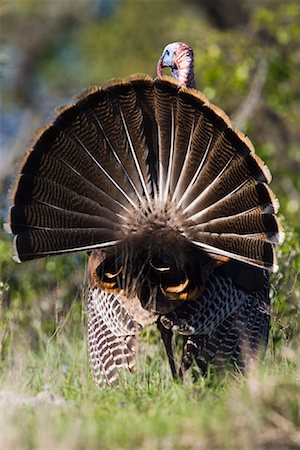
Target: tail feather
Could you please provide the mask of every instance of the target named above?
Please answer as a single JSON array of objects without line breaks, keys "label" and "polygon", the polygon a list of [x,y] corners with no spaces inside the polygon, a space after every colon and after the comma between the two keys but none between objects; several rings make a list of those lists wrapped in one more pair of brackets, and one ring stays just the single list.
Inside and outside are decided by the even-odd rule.
[{"label": "tail feather", "polygon": [[149,151],[147,147],[143,126],[143,116],[142,111],[137,101],[135,90],[129,81],[127,82],[121,81],[114,89],[114,95],[119,97],[113,97],[117,108],[119,109],[122,122],[134,164],[134,167],[138,175],[139,181],[142,186],[144,194],[148,202],[150,202],[151,196],[151,186],[149,180],[149,171],[147,163],[148,155]]},{"label": "tail feather", "polygon": [[234,233],[230,234],[223,234],[198,232],[197,239],[194,243],[198,246],[215,255],[219,254],[225,256],[255,265],[259,267],[270,269],[272,268],[276,259],[272,244],[266,240],[262,240],[263,236],[261,235],[253,237],[248,235],[242,236]]},{"label": "tail feather", "polygon": [[174,155],[175,126],[177,95],[178,86],[172,80],[165,83],[158,79],[155,83],[155,115],[158,129],[159,145],[159,153],[158,168],[159,172],[158,187],[160,196],[160,200],[166,201],[170,186],[170,180]]},{"label": "tail feather", "polygon": [[221,217],[226,217],[231,215],[240,214],[255,208],[259,205],[264,206],[271,206],[275,209],[276,207],[271,192],[266,185],[262,183],[256,184],[251,183],[247,185],[244,185],[239,189],[228,194],[215,203],[202,210],[199,211],[195,208],[189,212],[189,221],[200,223],[206,222]]},{"label": "tail feather", "polygon": [[[140,202],[143,202],[143,197],[148,190],[146,186],[148,178],[147,168],[145,162],[145,156],[139,158],[134,154],[135,147],[143,148],[145,155],[146,153],[145,146],[141,138],[141,115],[138,108],[134,108],[135,111],[134,118],[132,113],[134,97],[134,93],[129,83],[117,83],[117,81],[105,90],[102,90],[87,96],[87,99],[81,100],[87,109],[89,108],[89,119],[96,121],[98,134],[102,135],[108,149],[103,154],[103,146],[99,146],[99,161],[111,178],[117,181],[119,186],[123,186],[126,181],[137,196]],[[133,139],[128,132],[126,121],[130,126],[133,121],[140,131],[134,137],[135,139],[139,138],[140,142],[136,143],[134,148],[131,144]],[[125,120],[123,109],[129,111],[128,115]],[[143,171],[141,171],[140,166],[141,164]]]},{"label": "tail feather", "polygon": [[[220,110],[216,108],[212,108],[206,99],[201,108],[202,114],[199,120],[198,127],[198,131],[199,135],[197,137],[197,127],[195,130],[195,134],[193,142],[196,152],[199,156],[199,149],[201,155],[200,164],[197,164],[197,169],[194,173],[192,178],[180,202],[185,207],[191,203],[199,194],[204,188],[208,186],[217,175],[222,171],[224,167],[233,156],[234,151],[230,142],[227,138],[225,131],[230,123],[228,117]],[[205,135],[206,139],[202,140]]]},{"label": "tail feather", "polygon": [[[63,189],[68,189],[73,192],[107,208],[115,212],[121,209],[126,210],[126,206],[122,204],[119,193],[117,193],[116,198],[112,195],[111,189],[106,192],[100,187],[96,185],[96,181],[93,177],[89,177],[89,173],[86,175],[81,173],[62,160],[57,160],[46,153],[36,151],[32,151],[28,156],[21,173],[17,179],[16,186],[13,192],[14,204],[24,203],[24,197],[26,197],[26,201],[30,202],[32,196],[35,200],[41,195],[47,195],[41,190],[44,190],[44,186],[39,187],[42,179],[44,183],[51,182]],[[51,189],[51,185],[46,187]]]},{"label": "tail feather", "polygon": [[[99,90],[87,95],[86,99],[82,98],[75,106],[65,110],[56,120],[64,120],[65,132],[74,140],[79,144],[81,154],[86,154],[87,163],[103,176],[97,184],[102,186],[104,180],[108,185],[112,184],[115,189],[136,209],[138,209],[138,202],[132,200],[133,196],[137,197],[139,202],[143,203],[144,193],[143,186],[137,168],[136,161],[132,157],[132,150],[121,109],[124,105],[130,101],[130,91],[122,94],[118,91],[116,87],[127,88],[126,85],[113,84],[106,90]],[[117,94],[118,102],[114,101]],[[120,101],[124,96],[126,101]],[[82,161],[79,166],[82,167]],[[126,189],[123,188],[126,183]],[[144,163],[144,171],[146,170]],[[133,195],[129,195],[131,191]]]},{"label": "tail feather", "polygon": [[75,222],[78,229],[93,228],[100,228],[110,230],[120,230],[120,226],[116,221],[104,216],[103,212],[101,216],[88,214],[80,212],[76,212],[56,207],[52,205],[44,204],[39,202],[35,203],[32,202],[30,205],[20,205],[12,207],[10,214],[12,225],[12,232],[16,234],[29,228],[33,228],[37,227],[40,229],[42,228],[46,230],[61,228],[69,229],[74,227]]},{"label": "tail feather", "polygon": [[117,209],[113,210],[114,204],[111,198],[110,203],[107,201],[108,208],[103,200],[102,204],[106,206],[102,206],[92,198],[79,194],[67,187],[42,177],[23,174],[20,177],[18,194],[15,200],[16,204],[21,205],[26,205],[32,202],[38,202],[44,205],[49,205],[49,208],[58,208],[81,213],[89,214],[93,216],[103,217],[114,221]]},{"label": "tail feather", "polygon": [[190,191],[193,187],[193,185],[198,178],[201,170],[208,156],[212,143],[214,131],[212,123],[206,119],[202,113],[194,129],[190,151],[187,155],[181,176],[178,182],[179,187],[178,190],[178,205],[187,204],[188,200],[187,198]]},{"label": "tail feather", "polygon": [[154,84],[152,78],[147,76],[142,77],[131,77],[130,81],[135,91],[137,105],[140,107],[143,119],[142,126],[147,148],[148,148],[147,161],[150,179],[149,179],[153,194],[157,194],[158,178],[158,130],[155,117],[155,97]]},{"label": "tail feather", "polygon": [[[82,149],[86,154],[91,161],[90,161],[95,167],[104,177],[106,181],[110,182],[113,187],[126,199],[128,203],[136,209],[138,209],[138,204],[132,200],[130,196],[123,187],[124,181],[123,175],[117,172],[121,172],[116,169],[115,173],[111,173],[116,163],[115,161],[109,161],[110,163],[107,171],[106,167],[108,162],[107,160],[101,161],[95,156],[93,155],[92,150],[90,150],[80,138],[75,135],[77,141]],[[135,185],[131,183],[133,187],[136,195],[141,199],[138,192],[135,188]],[[123,167],[118,158],[116,159],[119,164],[118,168]],[[125,146],[124,142],[122,146]],[[125,172],[126,176],[127,174],[126,170]],[[128,175],[130,182],[131,180]]]},{"label": "tail feather", "polygon": [[221,171],[203,190],[193,201],[189,206],[189,208],[195,207],[199,210],[202,210],[215,203],[227,195],[247,185],[254,184],[257,182],[267,183],[268,181],[262,168],[262,164],[260,160],[253,157],[254,156],[250,154],[243,158],[236,155],[230,160],[228,162]]},{"label": "tail feather", "polygon": [[[209,147],[209,157],[206,157],[201,169],[199,165],[198,173],[189,189],[185,194],[185,199],[183,203],[183,207],[188,210],[195,206],[199,211],[203,208],[231,192],[248,179],[252,178],[257,181],[268,183],[269,181],[268,175],[262,162],[257,156],[252,154],[248,148],[248,152],[244,147],[236,148],[229,139],[226,132],[222,132],[216,140],[214,131],[214,135]],[[211,189],[217,189],[216,196]]]},{"label": "tail feather", "polygon": [[187,101],[188,95],[187,96],[188,91],[183,89],[178,93],[176,113],[176,124],[182,123],[184,126],[176,126],[175,129],[174,155],[170,188],[170,192],[173,193],[173,198],[176,198],[176,191],[178,186],[180,185],[179,180],[186,159],[190,151],[195,125],[199,118],[200,113],[191,102]]},{"label": "tail feather", "polygon": [[14,244],[17,255],[14,259],[23,261],[47,256],[82,251],[88,251],[97,248],[109,247],[118,243],[118,238],[115,233],[108,229],[94,228],[77,229],[75,228],[71,229],[60,228],[47,230],[45,229],[39,229],[38,227],[19,232],[16,237]]},{"label": "tail feather", "polygon": [[61,253],[108,246],[142,230],[151,230],[153,226],[172,228],[209,254],[225,256],[270,269],[275,265],[272,244],[277,241],[280,233],[276,220],[277,201],[267,185],[272,180],[268,169],[256,155],[249,139],[232,127],[228,118],[220,109],[210,104],[200,92],[181,87],[172,79],[153,80],[149,77],[136,76],[126,80],[114,80],[106,88],[92,88],[82,93],[75,103],[59,109],[53,122],[41,130],[34,145],[27,155],[16,184],[10,219],[11,230],[17,235],[16,246],[20,260]]},{"label": "tail feather", "polygon": [[250,212],[243,214],[238,214],[226,217],[217,218],[205,223],[198,224],[196,227],[197,231],[204,232],[224,234],[232,234],[251,235],[260,233],[268,235],[268,237],[273,242],[280,231],[276,218],[274,214],[261,214],[256,208]]},{"label": "tail feather", "polygon": [[[73,126],[72,121],[77,120],[75,106],[66,110],[57,118],[52,127],[46,129],[29,154],[21,173],[41,174],[46,171],[46,178],[48,172],[54,169],[50,166],[46,166],[47,162],[52,163],[53,159],[57,161],[60,166],[68,167],[72,171],[78,174],[83,178],[89,180],[108,194],[126,206],[130,205],[132,202],[127,194],[119,183],[124,184],[124,182],[119,165],[112,161],[113,157],[109,152],[105,143],[101,142],[100,140],[95,142],[95,150],[93,154],[85,144],[81,135],[79,139],[69,128]],[[116,167],[115,175],[111,177],[106,168],[100,163],[105,160],[105,166],[111,166],[111,170]],[[105,158],[102,159],[97,153],[98,145],[103,149]],[[68,120],[71,121],[71,126],[63,124],[68,124]],[[64,185],[66,181],[62,179],[61,182]],[[56,179],[56,173],[54,173],[54,182]],[[46,156],[51,155],[49,160]],[[101,162],[97,160],[101,158]]]}]

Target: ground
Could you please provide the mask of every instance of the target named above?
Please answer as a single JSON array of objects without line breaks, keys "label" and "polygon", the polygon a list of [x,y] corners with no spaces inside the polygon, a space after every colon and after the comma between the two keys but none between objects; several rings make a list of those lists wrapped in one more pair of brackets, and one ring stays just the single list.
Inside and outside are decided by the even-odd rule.
[{"label": "ground", "polygon": [[253,364],[246,375],[229,372],[219,376],[212,374],[205,380],[200,377],[194,384],[189,378],[185,383],[172,381],[162,349],[153,344],[155,337],[152,332],[143,337],[143,345],[148,352],[135,375],[130,376],[114,389],[96,387],[89,371],[86,343],[82,335],[84,330],[79,328],[74,332],[71,318],[57,335],[35,349],[30,348],[21,336],[12,341],[10,355],[1,364],[0,411],[0,448],[4,450],[27,449],[61,449],[65,450],[92,449],[238,449],[300,449],[300,352],[296,353],[291,348],[283,347],[275,357],[269,350],[262,364]]}]

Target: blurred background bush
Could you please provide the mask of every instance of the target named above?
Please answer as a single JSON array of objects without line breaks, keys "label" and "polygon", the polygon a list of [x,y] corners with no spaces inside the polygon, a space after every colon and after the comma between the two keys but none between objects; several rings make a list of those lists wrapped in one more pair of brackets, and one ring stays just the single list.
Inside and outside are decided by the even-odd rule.
[{"label": "blurred background bush", "polygon": [[0,9],[1,30],[0,71],[1,95],[0,144],[0,202],[1,220],[0,243],[0,286],[1,318],[0,345],[2,358],[10,354],[14,338],[23,339],[36,348],[65,325],[71,311],[79,329],[83,312],[85,255],[62,257],[18,265],[12,261],[11,238],[1,231],[9,206],[7,193],[15,176],[19,160],[29,146],[35,129],[45,124],[54,108],[67,102],[84,88],[91,85],[101,85],[112,77],[123,77],[139,72],[155,76],[156,63],[165,45],[170,42],[182,40],[194,48],[197,86],[209,99],[227,112],[235,124],[248,134],[260,155],[271,169],[273,176],[272,188],[280,200],[282,223],[286,232],[286,241],[278,250],[280,269],[273,277],[273,308],[272,349],[283,343],[293,345],[299,340],[299,312],[300,288],[297,278],[300,267],[299,245],[300,181],[300,2],[290,0],[160,0],[1,0]]}]

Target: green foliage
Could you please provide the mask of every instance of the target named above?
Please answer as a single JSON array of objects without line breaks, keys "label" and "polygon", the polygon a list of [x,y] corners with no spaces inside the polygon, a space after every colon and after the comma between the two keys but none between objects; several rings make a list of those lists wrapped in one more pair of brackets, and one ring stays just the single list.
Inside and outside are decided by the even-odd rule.
[{"label": "green foliage", "polygon": [[50,336],[59,332],[60,328],[64,326],[71,308],[77,309],[80,318],[85,288],[83,283],[84,277],[84,267],[85,255],[70,257],[65,256],[54,259],[35,261],[25,265],[19,265],[12,260],[12,248],[11,241],[2,233],[0,241],[0,323],[2,331],[0,342],[0,354],[2,358],[10,354],[13,341],[21,336],[34,348],[38,348],[48,340]]},{"label": "green foliage", "polygon": [[[247,376],[227,374],[221,378],[212,377],[194,384],[188,381],[184,384],[173,382],[164,373],[165,362],[158,367],[149,365],[149,379],[139,371],[134,377],[130,377],[115,389],[97,389],[90,377],[87,364],[85,346],[81,337],[67,327],[56,341],[51,341],[45,348],[33,353],[24,342],[19,347],[19,352],[9,366],[7,360],[0,365],[2,374],[0,398],[6,408],[0,410],[0,426],[4,432],[1,437],[3,448],[14,449],[44,448],[46,441],[49,448],[87,449],[100,448],[166,448],[220,448],[224,449],[271,448],[276,449],[295,448],[299,445],[300,407],[296,400],[300,387],[299,382],[300,356],[298,352],[276,358],[274,366],[268,362],[259,368],[254,365]],[[72,314],[70,318],[70,324],[78,318]]]},{"label": "green foliage", "polygon": [[[272,278],[273,313],[270,345],[263,365],[252,370],[246,377],[227,374],[221,379],[211,375],[208,379],[182,385],[170,381],[169,371],[156,333],[150,328],[142,337],[143,360],[137,374],[129,377],[114,391],[96,388],[90,376],[85,340],[84,279],[86,255],[65,256],[18,265],[12,261],[11,238],[0,233],[0,403],[5,390],[12,390],[16,399],[28,394],[32,401],[15,407],[11,400],[4,410],[0,404],[0,430],[6,430],[0,444],[4,448],[42,448],[46,441],[49,448],[226,448],[299,448],[300,407],[299,390],[300,288],[299,284],[300,254],[299,212],[300,208],[300,136],[299,121],[300,99],[300,8],[298,0],[269,0],[236,2],[221,0],[227,9],[217,28],[208,18],[216,2],[171,0],[153,1],[116,0],[105,2],[111,7],[109,16],[99,9],[100,1],[76,1],[2,0],[0,14],[2,22],[0,65],[0,77],[3,88],[3,105],[10,120],[2,128],[12,129],[3,158],[12,152],[20,157],[30,142],[33,130],[30,126],[32,117],[40,123],[49,115],[51,108],[65,102],[87,85],[100,85],[113,77],[122,77],[138,72],[154,75],[158,57],[167,42],[182,40],[194,47],[196,80],[199,87],[211,101],[219,105],[239,124],[244,103],[257,94],[256,103],[242,126],[255,145],[257,153],[269,166],[273,175],[272,188],[280,200],[281,221],[286,235],[284,243],[278,247],[279,270]],[[43,389],[58,395],[67,401],[60,405],[34,400]],[[3,191],[0,203],[6,211],[4,180],[16,171],[11,161],[0,172]],[[252,93],[254,80],[262,66],[262,72]],[[236,11],[242,11],[240,22]]]},{"label": "green foliage", "polygon": [[299,345],[300,327],[300,288],[299,281],[300,259],[300,245],[297,231],[292,229],[282,217],[281,221],[284,226],[285,232],[285,240],[279,247],[277,252],[279,265],[279,270],[273,276],[272,291],[273,289],[273,313],[272,330],[273,342],[276,349],[276,344],[287,344],[288,342],[295,346]]}]

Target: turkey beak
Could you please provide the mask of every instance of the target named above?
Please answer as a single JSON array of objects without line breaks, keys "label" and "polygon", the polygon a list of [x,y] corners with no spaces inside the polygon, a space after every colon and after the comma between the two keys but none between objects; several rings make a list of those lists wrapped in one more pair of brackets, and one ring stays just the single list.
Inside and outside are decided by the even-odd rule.
[{"label": "turkey beak", "polygon": [[162,73],[163,66],[164,68],[163,63],[163,57],[161,57],[158,62],[157,65],[157,74],[160,78],[161,77],[163,72]]}]

